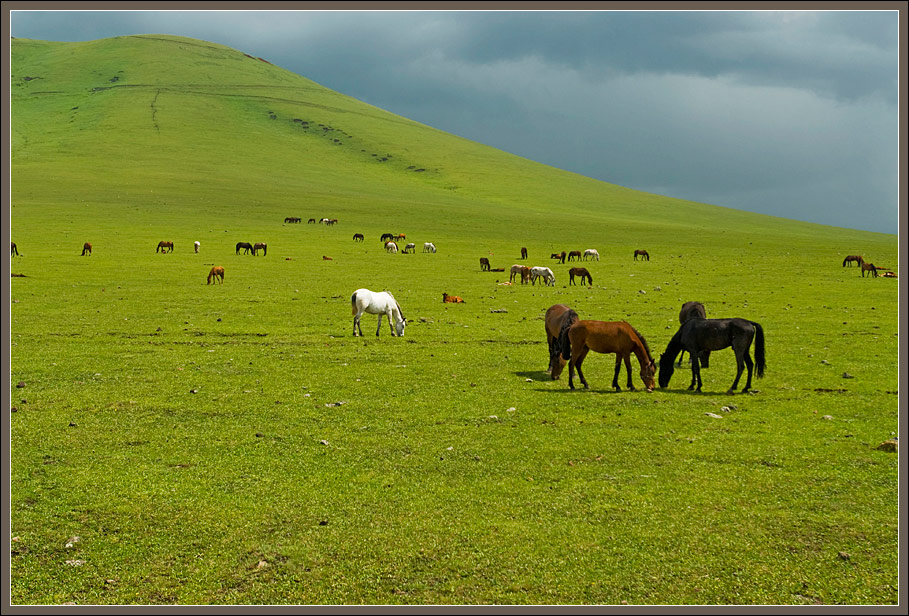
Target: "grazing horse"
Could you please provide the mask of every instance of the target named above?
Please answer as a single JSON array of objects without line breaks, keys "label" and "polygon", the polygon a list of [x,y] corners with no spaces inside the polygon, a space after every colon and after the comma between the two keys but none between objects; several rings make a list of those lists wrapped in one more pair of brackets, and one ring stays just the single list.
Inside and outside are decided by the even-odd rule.
[{"label": "grazing horse", "polygon": [[387,242],[388,241],[392,241],[394,238],[394,234],[390,233],[383,233],[380,239],[383,243]]},{"label": "grazing horse", "polygon": [[555,286],[555,277],[551,269],[546,267],[532,267],[530,273],[530,278],[533,285],[535,285],[535,281],[539,278],[543,277],[544,283],[548,286]]},{"label": "grazing horse", "polygon": [[267,245],[264,243],[257,243],[253,246],[252,253],[255,257],[260,249],[262,252],[263,256],[267,256]]},{"label": "grazing horse", "polygon": [[582,257],[582,255],[581,251],[570,251],[568,254],[568,259],[566,259],[570,262],[574,259],[580,261]]},{"label": "grazing horse", "polygon": [[326,224],[330,226],[338,223],[338,219],[327,219]]},{"label": "grazing horse", "polygon": [[598,261],[600,260],[600,255],[596,249],[586,249],[583,254],[583,260],[588,260],[588,258],[592,258]]},{"label": "grazing horse", "polygon": [[199,252],[200,247],[200,243],[199,241],[195,241],[194,244],[194,252],[197,253]]},{"label": "grazing horse", "polygon": [[11,242],[11,256],[19,256],[19,254],[16,243],[15,242]]},{"label": "grazing horse", "polygon": [[865,277],[865,273],[866,271],[871,273],[871,277],[878,277],[876,265],[868,262],[861,262],[861,269],[862,277]]},{"label": "grazing horse", "polygon": [[309,218],[307,224],[314,224],[316,223],[316,219],[314,218]]},{"label": "grazing horse", "polygon": [[173,252],[174,246],[172,241],[160,241],[157,246],[156,253],[160,252],[162,253],[169,252]]},{"label": "grazing horse", "polygon": [[514,264],[510,269],[510,282],[514,282],[516,276],[520,276],[523,279],[524,266],[518,264]]},{"label": "grazing horse", "polygon": [[236,254],[239,255],[242,248],[245,254],[249,254],[253,249],[252,243],[244,242],[238,242],[236,245]]},{"label": "grazing horse", "polygon": [[491,268],[489,260],[485,257],[482,257],[479,259],[480,263],[481,271],[489,271]]},{"label": "grazing horse", "polygon": [[297,217],[286,217],[284,220],[285,223],[300,223],[302,222],[301,218]]},{"label": "grazing horse", "polygon": [[406,239],[406,234],[402,233],[398,234],[396,234],[393,239],[396,241],[402,241]]},{"label": "grazing horse", "polygon": [[573,379],[575,368],[585,389],[590,388],[580,368],[589,350],[604,354],[615,353],[616,359],[614,377],[612,385],[616,391],[621,391],[618,381],[622,363],[624,362],[627,374],[627,389],[634,391],[630,360],[630,355],[634,353],[640,364],[640,377],[648,391],[652,391],[656,385],[654,378],[656,366],[644,337],[627,322],[609,322],[589,320],[579,320],[561,332],[559,342],[562,359],[569,360],[569,387],[574,390]]},{"label": "grazing horse", "polygon": [[[737,364],[737,372],[734,382],[726,394],[733,394],[745,366],[748,371],[747,382],[741,393],[747,392],[751,388],[753,367],[758,378],[762,377],[766,366],[764,335],[761,325],[755,322],[740,318],[716,319],[690,318],[680,328],[670,341],[659,361],[659,384],[662,389],[668,385],[674,370],[673,363],[677,354],[684,348],[691,356],[692,380],[687,390],[695,389],[695,382],[700,393],[702,385],[699,362],[700,351],[715,351],[730,347],[734,350]],[[755,359],[752,361],[749,351],[753,340],[755,347]]]},{"label": "grazing horse", "polygon": [[645,250],[635,250],[634,253],[634,260],[637,260],[639,255],[643,260],[645,260],[650,261],[649,253]]},{"label": "grazing horse", "polygon": [[526,247],[522,247],[521,250],[521,259],[525,261],[528,257],[528,252]]},{"label": "grazing horse", "polygon": [[569,284],[575,284],[574,279],[576,276],[580,277],[581,283],[583,286],[585,278],[589,281],[587,284],[592,285],[592,276],[586,268],[578,267],[574,267],[569,269],[569,275],[570,279]]},{"label": "grazing horse", "polygon": [[[704,305],[696,301],[691,301],[683,304],[679,316],[680,325],[692,318],[706,318],[706,311]],[[702,350],[700,357],[701,368],[709,368],[709,350]],[[679,355],[678,363],[677,365],[681,366],[685,350],[683,349]]]},{"label": "grazing horse", "polygon": [[363,234],[361,233],[355,233],[353,236],[353,241],[358,241],[362,242],[365,238]]},{"label": "grazing horse", "polygon": [[464,303],[464,301],[461,297],[457,296],[451,296],[443,292],[443,303]]},{"label": "grazing horse", "polygon": [[354,316],[353,329],[353,336],[362,335],[360,324],[361,317],[364,312],[378,315],[378,325],[376,334],[378,338],[382,323],[382,316],[386,314],[393,336],[404,336],[406,321],[399,305],[393,296],[387,292],[373,292],[367,289],[359,289],[351,295],[352,312]]},{"label": "grazing horse", "polygon": [[860,266],[864,261],[863,257],[859,255],[850,255],[844,258],[843,265],[844,268],[848,263],[851,268],[853,262]]},{"label": "grazing horse", "polygon": [[547,310],[544,321],[549,353],[549,364],[547,370],[551,376],[552,380],[557,380],[563,370],[566,363],[561,354],[560,338],[563,332],[580,319],[574,310],[563,304],[557,304],[552,306]]},{"label": "grazing horse", "polygon": [[554,259],[558,261],[563,264],[565,263],[567,253],[564,251],[560,252],[562,253],[552,253],[550,257],[552,259]]},{"label": "grazing horse", "polygon": [[423,252],[436,253],[436,248],[433,243],[429,242],[425,242],[423,246]]},{"label": "grazing horse", "polygon": [[220,266],[213,266],[208,275],[207,284],[212,284],[213,280],[219,281],[222,285],[224,278],[224,268]]},{"label": "grazing horse", "polygon": [[397,244],[393,241],[389,241],[385,243],[385,248],[388,253],[396,253],[398,252],[398,248]]},{"label": "grazing horse", "polygon": [[92,249],[92,244],[88,242],[85,242],[82,251],[81,256],[85,256],[86,254],[91,257]]},{"label": "grazing horse", "polygon": [[415,254],[415,243],[410,243],[406,244],[402,252],[402,253],[407,254],[405,253]]}]

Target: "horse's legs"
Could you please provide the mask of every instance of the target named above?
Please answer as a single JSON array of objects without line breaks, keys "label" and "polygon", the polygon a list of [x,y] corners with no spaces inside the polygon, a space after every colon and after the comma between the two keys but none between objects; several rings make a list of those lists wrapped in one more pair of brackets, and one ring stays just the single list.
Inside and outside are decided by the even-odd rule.
[{"label": "horse's legs", "polygon": [[683,348],[682,351],[680,353],[677,365],[680,366],[683,364],[683,359],[685,352],[685,351]]},{"label": "horse's legs", "polygon": [[[619,378],[622,362],[622,354],[617,352],[616,355],[614,378],[612,384],[613,387],[617,392],[622,390],[621,389],[618,383],[618,376]],[[629,385],[630,383],[630,370],[629,372]]]},{"label": "horse's legs", "polygon": [[[353,336],[362,336],[362,330],[360,326],[360,320],[363,313],[362,311],[358,311],[354,317],[353,326]],[[359,334],[357,333],[359,329]]]},{"label": "horse's legs", "polygon": [[576,366],[580,382],[582,383],[585,389],[589,388],[588,382],[586,380],[582,372],[581,366],[589,350],[585,343],[577,353],[577,358],[575,361],[575,366]]},{"label": "horse's legs", "polygon": [[627,386],[630,391],[637,391],[633,385],[632,376],[632,370],[630,358],[630,352],[624,356],[624,362],[626,370],[628,376],[627,381]]},{"label": "horse's legs", "polygon": [[[378,338],[381,327],[383,315],[381,312],[378,316],[378,325],[376,335]],[[394,335],[393,331],[393,327],[392,330],[392,335]]]},{"label": "horse's legs", "polygon": [[689,386],[688,390],[693,390],[697,382],[697,391],[701,391],[702,383],[700,373],[700,368],[698,360],[698,352],[693,353],[689,351],[689,355],[691,363],[692,379],[691,383]]},{"label": "horse's legs", "polygon": [[747,393],[751,387],[753,367],[753,362],[750,356],[750,353],[748,349],[745,350],[744,360],[748,371],[746,385],[743,389],[741,393]]}]

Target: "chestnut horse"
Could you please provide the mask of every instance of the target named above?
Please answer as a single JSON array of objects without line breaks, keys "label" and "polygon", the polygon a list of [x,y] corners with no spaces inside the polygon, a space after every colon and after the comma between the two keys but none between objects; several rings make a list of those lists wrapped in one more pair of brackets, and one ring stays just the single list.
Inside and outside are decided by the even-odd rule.
[{"label": "chestnut horse", "polygon": [[85,242],[83,246],[82,255],[83,256],[87,255],[91,257],[92,249],[92,244],[88,242]]},{"label": "chestnut horse", "polygon": [[848,263],[850,267],[853,262],[860,266],[864,261],[863,257],[859,255],[850,255],[844,258],[843,265],[844,268]]},{"label": "chestnut horse", "polygon": [[547,370],[553,380],[557,381],[567,362],[561,358],[561,347],[559,341],[561,334],[579,320],[578,314],[565,304],[555,304],[547,310],[544,323],[549,353],[549,364]]},{"label": "chestnut horse", "polygon": [[568,254],[568,259],[566,259],[570,262],[574,259],[580,261],[582,257],[582,255],[581,251],[570,251]]},{"label": "chestnut horse", "polygon": [[566,253],[567,252],[563,251],[560,253],[552,253],[550,258],[559,261],[559,262],[564,264],[566,259]]},{"label": "chestnut horse", "polygon": [[634,253],[634,260],[638,260],[638,256],[642,256],[642,260],[646,260],[649,261],[650,259],[648,252],[645,250],[635,250]]},{"label": "chestnut horse", "polygon": [[866,271],[871,273],[871,277],[878,277],[876,265],[868,262],[862,262],[861,267],[862,277],[865,277],[865,273]]},{"label": "chestnut horse", "polygon": [[169,252],[173,252],[174,246],[172,241],[160,241],[157,246],[156,253],[160,252],[162,253]]},{"label": "chestnut horse", "polygon": [[262,252],[263,256],[267,256],[267,244],[263,243],[256,243],[253,247],[252,253],[255,257],[260,249]]},{"label": "chestnut horse", "polygon": [[207,284],[212,284],[213,279],[220,282],[222,285],[224,278],[224,268],[220,266],[213,266],[208,275]]},{"label": "chestnut horse", "polygon": [[443,292],[443,303],[464,303],[464,301],[461,297],[457,296],[451,296]]},{"label": "chestnut horse", "polygon": [[569,360],[569,387],[574,390],[573,379],[574,370],[577,369],[580,380],[586,390],[589,386],[581,370],[581,365],[590,350],[603,354],[616,353],[616,359],[614,377],[612,385],[616,391],[621,391],[618,381],[622,363],[624,362],[627,374],[627,389],[634,391],[631,368],[630,355],[634,353],[640,364],[640,377],[648,391],[653,391],[655,384],[656,366],[644,337],[627,322],[609,322],[589,320],[580,320],[562,332],[559,339],[562,359]]},{"label": "chestnut horse", "polygon": [[528,257],[528,252],[526,247],[522,247],[521,250],[521,259],[525,261]]},{"label": "chestnut horse", "polygon": [[576,284],[574,281],[575,276],[580,277],[582,286],[586,278],[588,280],[588,284],[592,285],[592,277],[589,272],[586,268],[578,267],[574,267],[569,269],[569,278],[570,276],[569,284]]}]

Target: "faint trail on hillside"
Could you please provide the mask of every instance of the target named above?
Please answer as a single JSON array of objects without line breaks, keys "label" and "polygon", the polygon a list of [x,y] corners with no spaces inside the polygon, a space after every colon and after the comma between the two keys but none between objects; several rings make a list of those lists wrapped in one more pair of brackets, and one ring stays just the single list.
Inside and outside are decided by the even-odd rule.
[{"label": "faint trail on hillside", "polygon": [[158,125],[156,121],[156,115],[157,111],[156,104],[157,99],[160,93],[160,89],[156,91],[155,96],[151,103],[152,115],[152,122],[156,133],[160,134],[160,130]]}]

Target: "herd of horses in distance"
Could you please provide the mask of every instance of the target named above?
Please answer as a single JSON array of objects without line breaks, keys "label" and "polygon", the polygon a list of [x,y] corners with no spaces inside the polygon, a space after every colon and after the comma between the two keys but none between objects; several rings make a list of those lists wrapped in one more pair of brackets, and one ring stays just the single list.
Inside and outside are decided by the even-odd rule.
[{"label": "herd of horses in distance", "polygon": [[[639,376],[648,391],[668,386],[674,371],[676,356],[680,367],[687,350],[691,367],[691,380],[688,390],[702,391],[701,368],[709,368],[710,352],[731,347],[735,355],[737,370],[735,379],[727,392],[733,394],[746,367],[747,377],[742,393],[751,390],[753,374],[762,378],[766,367],[764,333],[760,323],[741,318],[708,319],[703,303],[692,301],[684,304],[679,314],[679,328],[658,360],[654,360],[644,336],[626,321],[611,322],[581,319],[577,312],[565,304],[555,304],[547,310],[544,321],[549,357],[546,371],[553,380],[558,380],[567,364],[569,388],[574,389],[574,371],[584,388],[590,388],[582,370],[583,361],[589,352],[616,355],[612,388],[620,392],[619,377],[623,363],[627,374],[626,388],[633,391],[631,355],[635,355],[640,367]],[[377,338],[381,330],[383,316],[387,318],[392,336],[403,336],[407,322],[399,304],[390,293],[358,289],[351,296],[354,336],[361,336],[360,319],[364,313],[378,315]],[[539,278],[545,286],[555,286],[555,275],[549,267],[532,267],[516,264],[511,267],[509,284],[519,277],[521,284],[534,284]],[[843,267],[860,265],[862,277],[868,272],[871,277],[897,277],[889,268],[877,267],[859,255],[848,255],[843,262]],[[553,253],[549,257],[561,264],[574,261],[600,260],[596,249]],[[235,254],[266,255],[268,246],[264,243],[237,242]],[[380,239],[388,253],[398,253],[398,242],[407,240],[405,234],[384,233]],[[587,268],[575,266],[568,270],[570,286],[578,278],[582,284],[593,285],[593,279]],[[206,284],[224,283],[224,266],[212,266]],[[172,253],[174,249],[173,241],[160,241],[155,253]],[[504,272],[504,268],[492,268],[488,258],[480,257],[480,271]],[[443,303],[465,303],[462,297],[443,293]],[[634,260],[651,260],[647,250],[634,250]],[[436,247],[430,241],[423,244],[423,252],[436,253]],[[92,255],[92,243],[83,244],[82,256]],[[317,222],[330,226],[338,223],[337,219],[322,218]],[[407,243],[402,253],[415,253],[415,243]],[[286,217],[285,224],[302,223],[300,217]],[[16,243],[11,241],[11,256],[20,256]],[[364,234],[355,233],[352,241],[364,242]],[[528,248],[521,247],[521,260],[528,259]],[[193,244],[195,254],[200,251],[200,241]],[[309,218],[308,224],[316,223],[316,218]],[[754,360],[749,351],[754,345]]]}]

